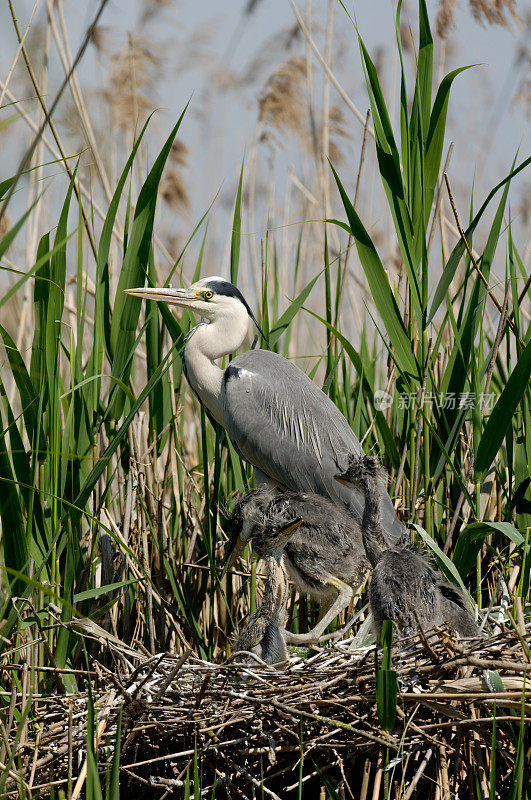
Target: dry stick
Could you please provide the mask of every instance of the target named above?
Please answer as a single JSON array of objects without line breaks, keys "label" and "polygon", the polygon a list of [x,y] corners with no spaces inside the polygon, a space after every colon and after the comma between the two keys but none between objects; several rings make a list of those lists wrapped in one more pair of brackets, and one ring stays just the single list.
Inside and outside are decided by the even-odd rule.
[{"label": "dry stick", "polygon": [[[44,119],[37,133],[21,161],[15,178],[0,209],[0,223],[21,175],[29,162],[46,126],[48,124],[59,149],[69,178],[72,179],[73,174],[67,162],[67,158],[59,138],[54,124],[51,118],[64,91],[69,82],[71,76],[80,61],[91,38],[94,29],[106,5],[108,0],[101,0],[98,10],[87,31],[70,69],[60,87],[50,108],[48,110],[41,95],[39,87],[25,48],[22,43],[22,54],[32,83],[44,114]],[[83,206],[82,213],[87,234],[95,259],[97,256],[97,250],[89,219],[87,217]],[[12,0],[8,0],[12,18],[19,42],[23,42],[20,31]],[[74,190],[79,201],[79,188],[74,184]]]},{"label": "dry stick", "polygon": [[[464,231],[460,223],[450,186],[449,179],[445,171],[444,177],[452,209],[458,230],[474,268],[484,285],[488,295],[494,303],[500,313],[502,313],[502,306],[490,288],[486,279],[480,269],[470,247]],[[507,323],[515,335],[518,336],[517,332],[512,322],[507,319]],[[525,346],[522,340],[518,337],[522,347]]]},{"label": "dry stick", "polygon": [[[522,597],[518,596],[514,598],[514,605],[516,616],[517,630],[521,637],[525,639],[526,633],[525,620],[522,601]],[[524,652],[525,655],[525,649]]]},{"label": "dry stick", "polygon": [[[144,518],[149,514],[146,493],[146,478],[143,470],[138,469],[143,465],[140,459],[140,453],[141,429],[136,437],[134,430],[131,427],[132,435],[132,440],[134,447],[134,455],[136,462],[138,473],[138,481],[140,490],[140,494],[146,501],[146,506],[144,512],[144,504],[140,503],[141,523],[142,559],[142,564],[146,580],[145,590],[146,592],[146,619],[148,628],[150,653],[154,654],[155,650],[155,639],[153,613],[153,594],[147,535],[147,519]],[[142,424],[140,419],[139,426]]]},{"label": "dry stick", "polygon": [[428,763],[431,758],[433,751],[430,747],[426,752],[422,761],[416,773],[403,796],[402,800],[409,800],[413,793],[417,784],[425,769]]},{"label": "dry stick", "polygon": [[428,345],[428,351],[425,363],[422,384],[418,401],[419,404],[416,419],[416,426],[417,430],[412,490],[411,500],[410,517],[410,522],[414,519],[417,492],[418,469],[420,454],[420,424],[421,412],[424,400],[427,377],[429,369],[429,365],[432,349],[432,341],[430,337]]},{"label": "dry stick", "polygon": [[[43,203],[34,204],[37,199],[44,174],[44,147],[41,139],[31,158],[27,197],[27,210],[35,208],[27,223],[27,234],[25,243],[26,263],[33,263],[35,259]],[[25,282],[22,288],[22,306],[19,320],[17,337],[16,341],[19,351],[23,352],[25,339],[28,332],[27,320],[33,307],[33,296],[31,292],[29,282]],[[41,75],[40,77],[44,92],[47,92],[48,76],[49,46],[49,27],[48,22],[45,27]],[[10,399],[13,405],[16,391],[16,383],[13,382]],[[9,83],[9,76],[2,92],[3,96]],[[38,108],[37,115],[42,120],[42,112]],[[4,254],[4,261],[8,261]]]},{"label": "dry stick", "polygon": [[163,697],[171,683],[187,660],[192,652],[192,648],[188,648],[180,658],[175,666],[170,672],[166,678],[164,679],[157,692],[152,698],[151,703],[153,705],[160,701]]},{"label": "dry stick", "polygon": [[[442,744],[440,740],[427,734],[422,727],[413,722],[413,718],[407,718],[403,710],[397,705],[397,716],[404,721],[405,724],[429,743],[438,747]],[[425,699],[423,695],[415,694],[414,702],[417,704],[419,698]],[[403,700],[403,695],[400,693],[400,699]],[[451,752],[454,753],[454,749],[450,747]],[[439,699],[439,695],[437,693],[437,699]]]},{"label": "dry stick", "polygon": [[[327,63],[316,46],[309,30],[294,3],[293,0],[289,0],[291,6],[299,26],[326,73],[329,79],[349,108],[354,114],[360,122],[364,123],[364,118],[334,75]],[[371,135],[374,139],[374,129],[370,128]]]},{"label": "dry stick", "polygon": [[485,383],[484,396],[483,396],[481,413],[484,414],[487,401],[487,395],[491,380],[499,347],[505,332],[505,324],[506,320],[509,294],[511,284],[508,280],[497,331],[489,364]]},{"label": "dry stick", "polygon": [[[328,164],[330,139],[330,82],[327,74],[325,71],[323,89],[323,105],[322,112],[323,116],[322,141],[322,154],[318,161],[320,167],[319,171],[323,186],[325,218],[329,217],[330,199],[329,174]],[[334,11],[335,0],[328,0],[327,25],[325,51],[325,60],[327,64],[331,64],[331,60],[333,33]],[[334,225],[334,237],[337,241],[337,230]]]},{"label": "dry stick", "polygon": [[[3,775],[7,771],[8,776],[16,783],[19,788],[16,790],[19,797],[24,795],[20,790],[20,786],[24,786],[25,790],[30,797],[29,790],[29,786],[24,783],[19,774],[12,769],[7,770],[6,765],[2,762],[0,762],[0,771]],[[15,789],[9,793],[14,793]],[[1,721],[0,726],[3,728]]]},{"label": "dry stick", "polygon": [[376,767],[376,773],[373,786],[372,800],[377,800],[379,796],[382,777],[383,775],[383,749],[379,749]]},{"label": "dry stick", "polygon": [[[99,152],[95,136],[79,84],[76,73],[72,71],[70,81],[69,81],[73,99],[85,132],[107,200],[110,204],[112,197],[112,192],[102,158]],[[49,18],[58,53],[62,63],[65,74],[68,75],[72,59],[64,16],[62,0],[56,0],[55,5],[58,11],[65,49],[65,53],[61,46],[60,35],[54,17],[52,0],[46,0]]]},{"label": "dry stick", "polygon": [[[488,772],[483,755],[481,744],[482,740],[477,730],[472,730],[472,745],[474,753],[474,758],[479,776],[479,782],[481,786],[482,793],[485,798],[489,796],[489,787],[487,779]],[[479,717],[473,704],[470,709],[472,721]]]},{"label": "dry stick", "polygon": [[[21,713],[25,710],[27,705],[31,702],[31,694],[28,700],[28,679],[29,675],[27,662],[23,663],[22,686]],[[19,740],[19,746],[26,744],[28,737],[27,733],[28,729],[28,717],[26,714],[26,717]]]},{"label": "dry stick", "polygon": [[[368,108],[366,115],[358,172],[357,177],[353,206],[356,211],[361,183],[361,179],[365,158],[366,146],[369,127],[370,114],[372,114]],[[338,318],[341,312],[348,270],[348,259],[352,243],[352,237],[349,233],[346,251],[344,268],[341,282],[339,299],[338,304]]]},{"label": "dry stick", "polygon": [[40,0],[36,0],[27,25],[23,35],[20,41],[5,82],[4,87],[0,96],[0,107],[2,106],[6,91],[18,61],[24,45],[24,43],[29,32],[39,1]]},{"label": "dry stick", "polygon": [[[106,218],[106,214],[96,201],[91,191],[85,187],[84,183],[78,178],[76,178],[76,186],[79,190],[82,196],[90,203],[91,209],[103,222]],[[61,154],[44,135],[40,135],[40,140],[56,161],[61,161]],[[20,105],[18,112],[19,115],[37,135],[41,130]],[[156,233],[154,235],[155,242],[162,253],[167,259],[169,264],[173,264],[174,260]],[[120,244],[123,244],[123,236],[117,225],[113,226],[112,235],[118,240]],[[6,89],[6,94],[11,102],[16,102],[16,98],[10,91]],[[4,89],[5,85],[0,78],[0,89]],[[94,293],[90,287],[89,292]],[[83,276],[87,279],[86,272]]]},{"label": "dry stick", "polygon": [[[492,376],[499,347],[501,343],[505,330],[506,318],[510,285],[508,282],[506,289],[500,318],[486,378],[485,387],[482,403],[482,414],[484,414],[487,401],[487,394]],[[449,530],[447,536],[443,550],[444,554],[448,552],[451,543],[452,537],[465,496],[463,491],[461,491],[457,503]],[[473,460],[469,468],[466,480],[468,480],[471,476],[473,465]]]},{"label": "dry stick", "polygon": [[73,772],[73,737],[72,733],[73,719],[73,709],[71,704],[69,708],[68,727],[68,757],[67,780],[67,797],[70,798],[72,794]]},{"label": "dry stick", "polygon": [[365,761],[364,765],[362,783],[360,791],[360,795],[359,800],[366,800],[369,782],[371,767],[371,760],[367,758]]},{"label": "dry stick", "polygon": [[[443,549],[443,553],[447,554],[451,545],[452,538],[465,497],[464,491],[461,490],[455,509],[448,532]],[[469,464],[465,479],[465,484],[471,480],[474,469],[475,453],[472,445],[470,448]]]},{"label": "dry stick", "polygon": [[[275,708],[297,718],[301,716],[309,720],[320,722],[331,727],[345,730],[370,741],[389,747],[397,751],[399,750],[399,746],[395,738],[389,735],[387,739],[383,736],[379,737],[348,724],[341,721],[332,719],[321,715],[311,713],[289,706],[274,699],[262,699],[249,696],[245,696],[244,699],[254,704],[263,705],[271,705]],[[238,699],[242,699],[242,696],[232,691],[227,691],[228,696]]]},{"label": "dry stick", "polygon": [[447,174],[454,146],[452,141],[449,146],[445,162],[442,173],[437,186],[435,198],[435,207],[427,247],[427,259],[429,259],[430,252],[435,232],[437,219],[440,216],[440,212],[442,200],[442,192],[443,176]]},{"label": "dry stick", "polygon": [[[518,298],[518,306],[520,306],[524,299],[531,285],[531,274],[528,278],[524,287]],[[514,308],[509,315],[509,319],[511,322],[514,317]]]},{"label": "dry stick", "polygon": [[401,481],[402,481],[407,455],[409,448],[409,442],[407,437],[402,452],[400,463],[395,482],[394,491],[395,498],[399,496]]},{"label": "dry stick", "polygon": [[[42,180],[43,171],[42,142],[40,142],[39,147],[32,156],[30,166],[37,167],[31,171],[29,179],[27,202],[28,211],[32,206],[38,194],[37,188]],[[25,283],[23,289],[22,306],[19,320],[16,344],[20,352],[24,349],[24,340],[27,328],[27,320],[30,310],[33,306],[33,300],[28,283]],[[39,230],[39,221],[42,205],[38,203],[32,216],[28,223],[28,234],[26,238],[26,253],[27,263],[33,262],[35,253],[37,231]],[[2,106],[5,95],[14,70],[20,56],[25,40],[30,28],[39,0],[36,0],[33,10],[2,90],[0,98],[0,107]],[[47,22],[44,37],[42,76],[44,80],[44,95],[47,90],[47,69],[49,50],[49,26]],[[12,405],[15,396],[16,386],[14,382],[9,399]]]},{"label": "dry stick", "polygon": [[[17,691],[16,686],[13,686],[10,701],[7,720],[5,728],[5,739],[0,748],[0,764],[5,762],[7,750],[9,746],[9,736],[14,715],[17,699]],[[5,664],[1,666],[4,668]]]},{"label": "dry stick", "polygon": [[441,788],[441,800],[451,800],[448,771],[448,762],[446,754],[446,748],[443,744],[439,750],[439,769]]},{"label": "dry stick", "polygon": [[31,793],[31,791],[35,777],[36,768],[38,757],[39,750],[39,746],[41,742],[41,738],[43,734],[43,729],[39,728],[36,733],[35,740],[34,751],[32,759],[32,764],[29,777],[28,784],[29,789]]},{"label": "dry stick", "polygon": [[[110,717],[110,713],[116,694],[116,690],[112,689],[109,694],[103,710],[103,715],[98,725],[95,747],[98,748],[99,742],[100,742]],[[84,762],[72,793],[70,796],[70,800],[77,800],[81,792],[86,779],[87,769],[87,757]]]}]

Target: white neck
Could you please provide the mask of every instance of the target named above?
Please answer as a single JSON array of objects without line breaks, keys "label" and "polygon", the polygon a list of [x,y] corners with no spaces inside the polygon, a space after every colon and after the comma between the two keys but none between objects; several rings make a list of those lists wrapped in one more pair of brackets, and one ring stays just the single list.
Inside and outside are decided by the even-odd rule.
[{"label": "white neck", "polygon": [[223,371],[213,361],[234,352],[243,344],[249,326],[249,317],[246,309],[241,305],[241,310],[232,308],[228,314],[221,313],[209,324],[198,326],[191,335],[184,349],[184,359],[187,378],[192,388],[212,415],[220,424],[224,425],[224,411],[222,395],[223,381]]}]

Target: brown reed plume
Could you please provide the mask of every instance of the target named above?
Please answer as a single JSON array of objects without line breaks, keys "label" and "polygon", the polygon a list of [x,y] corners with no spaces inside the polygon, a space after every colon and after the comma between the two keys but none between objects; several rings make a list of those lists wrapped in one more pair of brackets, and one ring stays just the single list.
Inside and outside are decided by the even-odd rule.
[{"label": "brown reed plume", "polygon": [[291,133],[305,137],[307,133],[307,122],[305,97],[306,63],[303,58],[291,58],[280,65],[269,78],[259,100],[259,121],[270,129],[275,129],[282,134]]},{"label": "brown reed plume", "polygon": [[520,19],[517,13],[515,0],[469,0],[470,9],[475,19],[481,24],[498,25],[507,28],[509,23],[508,16],[516,21]]},{"label": "brown reed plume", "polygon": [[136,34],[130,33],[127,43],[123,49],[112,57],[110,76],[110,88],[106,94],[111,106],[114,126],[126,129],[133,127],[139,119],[144,118],[154,107],[152,96],[152,89],[161,71],[161,61],[154,52],[148,40]]},{"label": "brown reed plume", "polygon": [[436,28],[438,36],[443,39],[447,38],[448,34],[455,26],[454,12],[455,13],[456,0],[440,0],[439,8],[436,20]]}]

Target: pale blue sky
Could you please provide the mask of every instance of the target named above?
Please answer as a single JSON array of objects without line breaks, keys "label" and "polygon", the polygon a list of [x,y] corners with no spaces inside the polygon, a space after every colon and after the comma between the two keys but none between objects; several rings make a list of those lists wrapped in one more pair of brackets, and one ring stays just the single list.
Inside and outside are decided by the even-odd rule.
[{"label": "pale blue sky", "polygon": [[[190,213],[174,225],[184,237],[222,187],[211,218],[211,235],[223,237],[242,158],[251,148],[257,117],[257,100],[268,75],[284,58],[305,53],[302,36],[288,53],[280,43],[285,32],[296,24],[289,0],[260,0],[250,16],[242,13],[248,3],[234,0],[229,4],[207,0],[172,2],[145,20],[142,15],[146,5],[138,0],[111,0],[102,16],[109,52],[100,58],[90,46],[79,69],[89,106],[98,114],[98,103],[93,93],[108,77],[110,53],[120,48],[130,31],[143,34],[160,60],[161,75],[150,98],[158,110],[153,123],[153,143],[148,154],[153,155],[190,96],[193,100],[180,134],[189,150],[188,163],[184,176],[191,195]],[[523,102],[514,102],[518,87],[523,86],[524,71],[516,62],[524,43],[525,25],[511,24],[509,29],[479,25],[472,17],[467,4],[462,0],[456,11],[456,26],[449,38],[444,72],[465,64],[481,64],[456,79],[450,103],[447,146],[451,138],[455,146],[450,173],[463,213],[467,214],[472,182],[478,202],[509,169],[518,147],[523,158],[529,153],[529,127]],[[335,8],[335,32],[332,69],[362,113],[369,107],[353,26],[338,2]],[[376,57],[379,48],[384,48],[383,84],[388,97],[391,91],[393,70],[394,4],[386,0],[354,3],[359,28],[370,52]],[[73,52],[78,46],[84,30],[99,4],[94,0],[64,3]],[[360,123],[344,111],[349,137],[339,172],[348,179],[357,168],[362,131]],[[0,11],[0,73],[4,79],[16,46],[6,3]],[[328,3],[323,0],[312,0],[315,40],[322,51]],[[274,169],[279,198],[283,196],[282,182],[296,155],[288,148],[276,158]],[[220,71],[231,70],[239,85],[222,93],[214,85]],[[15,0],[19,23],[24,28],[34,0]],[[383,213],[374,199],[365,209],[367,227],[377,224]],[[416,39],[417,4],[411,1],[404,5],[403,20],[410,21]],[[525,176],[514,186],[513,203],[516,207],[531,185]],[[55,87],[63,74],[52,49],[51,82]],[[25,142],[21,136],[2,157],[13,163],[13,146],[22,153]],[[531,18],[531,6],[520,2],[516,5],[522,18]],[[433,30],[438,4],[429,0],[428,5]],[[322,69],[314,59],[316,86],[322,84]],[[266,175],[268,168],[267,154],[263,154],[261,168]],[[243,80],[254,63],[254,80]],[[117,163],[124,163],[126,152],[115,154]],[[331,103],[340,102],[332,87]],[[298,7],[303,11],[307,3],[297,0]]]}]

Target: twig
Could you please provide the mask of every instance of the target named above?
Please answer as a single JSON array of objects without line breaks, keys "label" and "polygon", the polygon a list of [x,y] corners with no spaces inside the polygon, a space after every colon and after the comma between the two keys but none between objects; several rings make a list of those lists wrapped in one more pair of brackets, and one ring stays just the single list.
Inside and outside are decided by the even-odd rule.
[{"label": "twig", "polygon": [[[299,26],[311,47],[326,73],[330,81],[334,86],[346,104],[360,122],[365,123],[365,119],[336,78],[315,44],[309,30],[294,3],[293,0],[289,0],[291,6]],[[369,132],[374,139],[374,130],[371,126]]]},{"label": "twig", "polygon": [[443,176],[447,174],[453,150],[454,144],[452,141],[449,146],[443,170],[443,174],[441,176],[436,189],[435,199],[435,207],[430,231],[427,248],[427,258],[429,259],[430,252],[435,232],[436,224],[441,207],[442,199],[442,194]]},{"label": "twig", "polygon": [[19,42],[19,44],[6,79],[4,86],[0,95],[0,107],[2,107],[6,92],[8,86],[18,61],[24,45],[24,43],[29,32],[39,1],[40,0],[35,0],[35,1],[29,20],[22,37]]},{"label": "twig", "polygon": [[[476,272],[482,281],[486,289],[488,295],[494,303],[500,313],[502,313],[502,306],[490,288],[486,279],[480,269],[470,247],[464,231],[460,223],[450,186],[449,179],[445,171],[444,177],[453,213],[460,236],[464,244],[473,266]],[[508,318],[507,323],[515,335],[518,336],[517,332],[512,322]],[[523,348],[524,346],[522,340],[518,337]]]},{"label": "twig", "polygon": [[[19,40],[22,44],[22,52],[28,72],[44,114],[44,119],[29,147],[21,161],[14,180],[0,208],[0,223],[2,219],[10,199],[17,185],[19,179],[26,167],[30,162],[32,156],[47,125],[49,125],[62,157],[68,176],[72,179],[73,173],[68,164],[67,158],[51,118],[66,87],[69,83],[71,76],[79,63],[91,39],[93,31],[106,5],[109,0],[101,0],[100,5],[92,22],[88,28],[76,56],[49,109],[47,109],[43,99],[34,73],[25,48],[23,44],[17,19],[13,5],[13,0],[8,0],[14,26]],[[97,250],[91,225],[82,206],[82,211],[87,234],[95,259],[97,256]],[[78,187],[74,185],[75,197],[79,197]]]},{"label": "twig", "polygon": [[417,497],[417,492],[418,470],[420,454],[420,422],[424,401],[428,372],[432,349],[432,340],[430,339],[428,345],[428,350],[424,368],[422,383],[418,397],[418,408],[416,418],[416,427],[417,431],[415,453],[414,469],[411,499],[410,517],[409,521],[411,522],[415,515],[415,509]]},{"label": "twig", "polygon": [[[117,692],[114,689],[109,692],[103,713],[103,715],[98,725],[95,747],[97,748],[102,737],[108,722],[111,709]],[[87,774],[87,759],[86,757],[80,772],[75,786],[71,796],[71,800],[77,800],[82,790]]]},{"label": "twig", "polygon": [[[369,129],[370,109],[368,109],[366,115],[358,171],[353,206],[356,211],[361,184],[361,179],[365,158],[367,138]],[[345,255],[345,261],[341,278],[340,292],[339,296],[337,317],[339,317],[342,307],[346,281],[348,274],[348,260],[352,243],[352,235],[349,233]]]},{"label": "twig", "polygon": [[510,280],[507,283],[502,310],[500,316],[498,327],[488,367],[485,383],[484,396],[483,394],[481,413],[484,414],[487,402],[487,395],[491,380],[499,347],[504,334],[509,294],[511,286]]},{"label": "twig", "polygon": [[413,793],[421,776],[426,768],[427,765],[434,751],[430,747],[426,752],[422,761],[416,773],[403,796],[403,800],[409,800]]}]

